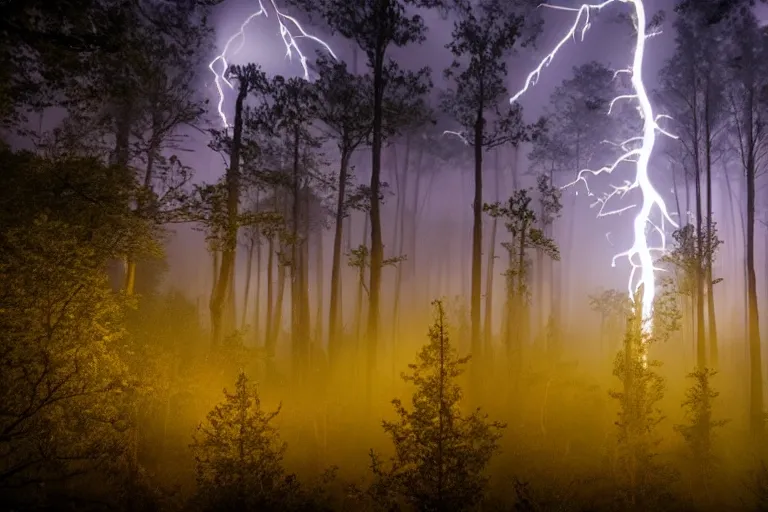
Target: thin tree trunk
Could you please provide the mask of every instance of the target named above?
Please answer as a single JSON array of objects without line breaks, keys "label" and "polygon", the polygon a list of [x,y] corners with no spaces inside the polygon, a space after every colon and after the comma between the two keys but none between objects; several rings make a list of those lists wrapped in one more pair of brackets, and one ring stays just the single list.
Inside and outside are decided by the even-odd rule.
[{"label": "thin tree trunk", "polygon": [[[473,211],[472,250],[471,275],[471,305],[470,309],[471,317],[471,341],[470,352],[476,362],[471,368],[472,388],[477,389],[479,385],[482,358],[481,341],[481,321],[482,251],[483,237],[482,233],[483,215],[483,162],[484,106],[482,102],[478,107],[475,117],[474,136],[474,190]],[[484,97],[482,83],[478,94],[479,99]]]},{"label": "thin tree trunk", "polygon": [[[494,274],[496,241],[498,224],[498,216],[493,216],[488,251],[486,279],[485,312],[483,324],[484,330],[484,352],[490,355],[492,344],[492,323]],[[495,155],[494,184],[495,189],[494,196],[494,201],[498,202],[500,195],[500,150],[496,150]]]},{"label": "thin tree trunk", "polygon": [[238,215],[240,188],[240,153],[242,141],[243,119],[242,111],[248,85],[247,80],[240,80],[236,102],[232,144],[231,148],[230,163],[226,173],[227,197],[227,227],[219,277],[210,303],[210,308],[212,323],[212,346],[218,346],[221,342],[224,335],[222,320],[224,309],[235,267],[238,227]]},{"label": "thin tree trunk", "polygon": [[[707,212],[706,226],[707,230],[707,238],[706,242],[707,252],[705,277],[706,281],[708,326],[710,353],[710,366],[716,370],[719,365],[719,359],[716,315],[713,288],[713,262],[714,258],[713,247],[713,226],[712,181],[712,141],[710,111],[710,102],[708,97],[705,106],[705,149]],[[707,83],[710,88],[711,84]]]},{"label": "thin tree trunk", "polygon": [[315,323],[315,339],[318,346],[322,345],[324,332],[323,327],[323,288],[324,279],[323,242],[323,229],[318,227],[316,239],[316,260],[315,265],[316,291],[317,309]]},{"label": "thin tree trunk", "polygon": [[[341,157],[338,186],[338,194],[335,217],[331,278],[331,285],[329,307],[329,319],[328,346],[329,358],[332,368],[336,368],[342,345],[339,325],[340,321],[340,300],[342,292],[341,262],[342,232],[345,213],[344,207],[346,196],[346,187],[350,154],[342,150]],[[347,222],[348,229],[347,240],[348,246],[351,246],[351,215],[349,215]]]},{"label": "thin tree trunk", "polygon": [[261,324],[261,299],[262,277],[262,245],[260,240],[256,247],[256,282],[254,312],[254,337],[257,348],[260,344],[261,338],[260,334]]},{"label": "thin tree trunk", "polygon": [[275,253],[274,234],[268,237],[267,274],[267,301],[265,339],[265,348],[269,345],[272,338],[272,332],[274,328],[273,323],[275,314],[274,309],[273,291],[274,287],[274,261]]},{"label": "thin tree trunk", "polygon": [[696,173],[694,180],[696,195],[696,235],[697,239],[696,270],[695,274],[696,280],[696,354],[697,368],[702,369],[706,367],[706,343],[704,301],[704,261],[704,241],[703,224],[701,174],[696,165]]},{"label": "thin tree trunk", "polygon": [[366,396],[370,399],[372,391],[373,381],[377,358],[378,346],[381,284],[381,278],[383,259],[383,247],[380,205],[381,165],[383,134],[384,67],[385,47],[380,47],[376,53],[373,64],[373,82],[374,96],[373,101],[372,156],[370,190],[371,195],[370,202],[371,243],[370,254],[370,278],[367,329],[366,388]]},{"label": "thin tree trunk", "polygon": [[[748,131],[750,139],[748,143],[749,153],[747,165],[747,231],[746,264],[748,297],[750,364],[750,429],[755,441],[762,441],[765,424],[765,412],[763,406],[763,390],[762,363],[759,316],[755,267],[755,243],[754,239],[756,199],[756,164],[755,160],[756,144],[754,140],[752,115],[752,111],[750,107]],[[748,105],[754,105],[753,99]]]},{"label": "thin tree trunk", "polygon": [[252,273],[252,269],[253,255],[256,243],[253,239],[249,241],[247,256],[246,267],[245,287],[243,301],[243,309],[241,321],[241,329],[245,329],[248,313],[248,306]]},{"label": "thin tree trunk", "polygon": [[[364,285],[365,275],[365,266],[363,266],[358,272],[357,300],[355,316],[356,320],[356,331],[355,336],[357,340],[359,340],[362,326],[362,319],[363,303],[365,299],[364,291],[365,283]],[[365,242],[368,236],[369,227],[368,216],[365,216],[363,235],[363,246]]]},{"label": "thin tree trunk", "polygon": [[[406,209],[409,175],[409,171],[411,144],[410,136],[406,142],[406,151],[402,174],[402,178],[398,183],[398,189],[402,184],[402,190],[399,192],[402,197],[399,203],[399,224],[397,228],[399,233],[395,257],[403,256],[406,224]],[[395,353],[397,341],[400,331],[400,307],[403,273],[404,271],[403,266],[404,262],[399,262],[396,267],[395,285],[392,316],[393,330],[393,367],[396,361]],[[416,167],[416,171],[417,176],[420,171],[421,161],[424,150],[420,150],[417,158]]]}]

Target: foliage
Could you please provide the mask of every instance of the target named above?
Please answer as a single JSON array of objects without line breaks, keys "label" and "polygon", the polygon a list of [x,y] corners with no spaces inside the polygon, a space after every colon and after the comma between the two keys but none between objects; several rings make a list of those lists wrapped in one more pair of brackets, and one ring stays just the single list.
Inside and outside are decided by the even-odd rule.
[{"label": "foliage", "polygon": [[[712,222],[712,232],[710,236],[705,223],[702,227],[702,257],[699,261],[699,244],[695,225],[687,224],[674,232],[672,236],[675,242],[673,249],[660,258],[660,262],[671,267],[675,274],[676,287],[678,292],[684,295],[693,296],[696,292],[696,280],[698,275],[704,275],[708,261],[713,261],[722,242],[717,235],[716,223]],[[714,279],[712,284],[718,284],[723,279]],[[711,239],[711,245],[707,242]]]},{"label": "foliage", "polygon": [[[653,507],[661,500],[666,499],[665,487],[670,477],[669,468],[657,462],[657,447],[660,441],[656,427],[665,419],[657,403],[663,398],[665,387],[664,379],[655,371],[662,363],[648,359],[648,345],[653,340],[640,330],[642,325],[638,310],[634,310],[627,323],[623,349],[616,356],[613,374],[623,382],[623,390],[608,393],[618,402],[619,410],[616,425],[618,429],[617,478],[621,500],[632,506]],[[641,294],[635,295],[635,304],[639,303]]]},{"label": "foliage", "polygon": [[[133,401],[133,382],[125,363],[132,349],[121,324],[127,304],[122,296],[113,294],[104,271],[107,262],[128,247],[150,251],[157,250],[149,227],[135,219],[127,205],[134,189],[132,180],[118,168],[107,168],[90,159],[49,161],[29,154],[1,152],[6,181],[0,196],[0,223],[5,227],[0,236],[0,369],[0,489],[5,504],[13,503],[19,490],[44,485],[53,495],[63,485],[72,484],[68,491],[78,492],[72,478],[85,475],[104,484],[129,465],[126,430],[133,427],[129,412]],[[25,495],[44,502],[47,493]]]},{"label": "foliage", "polygon": [[675,425],[675,429],[684,439],[688,445],[697,471],[704,479],[701,484],[706,485],[713,469],[714,457],[712,445],[712,437],[715,429],[725,425],[728,420],[713,420],[712,408],[714,399],[720,394],[711,387],[711,380],[718,372],[708,368],[698,368],[687,376],[694,380],[694,384],[687,390],[682,406],[686,411],[686,416],[689,420],[688,424]]},{"label": "foliage", "polygon": [[545,114],[545,130],[542,135],[533,141],[533,148],[529,158],[538,170],[545,173],[569,171],[576,172],[592,162],[604,147],[604,141],[614,138],[617,128],[617,120],[607,115],[616,88],[613,82],[613,72],[599,62],[590,62],[573,68],[573,77],[564,81],[552,94],[550,98],[551,110]]},{"label": "foliage", "polygon": [[287,445],[280,441],[278,432],[272,421],[280,413],[280,408],[272,412],[262,410],[259,396],[255,386],[251,385],[244,373],[239,373],[234,393],[224,392],[225,400],[214,408],[207,416],[206,422],[199,426],[191,447],[195,457],[200,502],[204,510],[285,510],[293,495],[298,492],[298,484],[294,476],[285,473],[282,462]]},{"label": "foliage", "polygon": [[[510,252],[510,266],[507,275],[515,285],[512,289],[518,297],[527,297],[528,293],[526,281],[527,272],[529,261],[526,255],[526,251],[531,249],[541,251],[549,257],[556,261],[560,259],[559,249],[553,239],[546,236],[541,228],[537,227],[537,217],[530,205],[532,198],[528,189],[522,189],[514,192],[505,206],[498,202],[484,205],[483,210],[492,217],[499,217],[504,219],[506,228],[512,237],[512,241],[501,244]],[[559,204],[558,195],[559,191],[553,188],[549,188],[550,196],[548,200],[553,206]]]},{"label": "foliage", "polygon": [[377,455],[371,452],[371,467],[376,479],[369,492],[380,505],[387,506],[393,502],[403,502],[419,510],[469,510],[480,502],[486,482],[483,472],[492,456],[498,450],[497,443],[505,426],[498,422],[489,422],[479,409],[467,415],[461,412],[462,391],[454,380],[464,372],[463,367],[470,357],[458,358],[450,344],[445,323],[445,315],[442,303],[435,301],[436,319],[429,331],[430,342],[419,352],[419,362],[409,365],[410,373],[402,376],[405,381],[413,383],[416,389],[412,397],[412,410],[408,410],[398,398],[392,401],[400,420],[393,422],[383,421],[384,429],[394,443],[395,455],[386,469]]}]

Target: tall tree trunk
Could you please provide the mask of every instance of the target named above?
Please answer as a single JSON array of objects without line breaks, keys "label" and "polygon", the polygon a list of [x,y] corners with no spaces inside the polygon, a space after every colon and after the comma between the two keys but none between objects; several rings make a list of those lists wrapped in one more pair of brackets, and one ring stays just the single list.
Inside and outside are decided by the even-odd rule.
[{"label": "tall tree trunk", "polygon": [[304,192],[303,201],[304,205],[302,209],[302,227],[303,229],[300,262],[301,260],[301,306],[302,334],[304,341],[305,373],[305,379],[310,375],[311,352],[312,348],[311,341],[311,324],[309,281],[309,271],[311,242],[310,201],[313,197],[311,188],[307,179],[302,186]]},{"label": "tall tree trunk", "polygon": [[[748,147],[750,151],[748,158],[746,173],[747,189],[747,230],[746,265],[747,277],[749,329],[750,366],[750,429],[755,441],[762,441],[765,424],[765,412],[763,406],[763,387],[761,345],[757,291],[755,268],[755,244],[754,239],[756,199],[756,145],[753,132],[752,108],[750,107],[748,131],[749,136]],[[749,105],[754,105],[754,97]]]},{"label": "tall tree trunk", "polygon": [[[335,370],[342,347],[339,325],[340,315],[339,300],[342,292],[341,281],[341,265],[342,232],[345,215],[345,209],[346,189],[350,154],[342,149],[338,185],[338,195],[335,216],[331,279],[328,326],[329,324],[328,341],[328,348],[330,364]],[[351,240],[351,214],[348,220],[349,232],[347,236],[348,244]]]},{"label": "tall tree trunk", "polygon": [[257,347],[262,345],[260,342],[262,338],[260,334],[261,324],[261,300],[262,278],[262,246],[261,241],[256,246],[256,285],[254,301],[254,340]]},{"label": "tall tree trunk", "polygon": [[383,248],[380,205],[379,199],[380,195],[381,160],[382,154],[383,132],[382,128],[383,118],[384,72],[385,47],[382,43],[375,53],[373,75],[373,82],[374,96],[373,101],[372,156],[370,190],[371,195],[370,202],[371,241],[370,256],[370,278],[367,329],[366,390],[367,398],[371,396],[378,349],[381,281],[383,258]]},{"label": "tall tree trunk", "polygon": [[304,234],[302,227],[303,214],[302,210],[300,168],[300,133],[298,126],[294,129],[293,137],[292,174],[291,251],[291,325],[292,355],[292,369],[295,383],[300,386],[305,384],[307,356],[307,324],[304,315],[304,268],[305,260],[303,251],[306,240],[302,239]]},{"label": "tall tree trunk", "polygon": [[[395,229],[398,233],[397,244],[393,244],[396,258],[404,255],[404,243],[406,224],[406,205],[408,197],[408,190],[411,144],[411,139],[409,135],[406,141],[406,146],[405,159],[398,185],[400,199],[398,206],[399,210],[398,219],[398,223]],[[392,317],[393,333],[393,355],[392,362],[394,367],[396,361],[395,355],[397,342],[400,332],[400,308],[403,273],[403,262],[399,262],[396,267]],[[417,158],[416,167],[416,175],[420,172],[421,160],[424,151],[420,150]]]},{"label": "tall tree trunk", "polygon": [[696,269],[695,276],[696,282],[695,291],[696,295],[695,299],[696,309],[696,353],[697,367],[703,370],[706,366],[706,341],[705,324],[704,301],[704,247],[705,243],[703,229],[701,173],[697,168],[694,178],[696,197],[696,236],[697,240]]},{"label": "tall tree trunk", "polygon": [[225,313],[224,318],[224,324],[225,332],[230,334],[234,333],[237,328],[236,313],[236,303],[235,272],[235,265],[233,265],[229,275],[229,283],[226,302],[224,308]]},{"label": "tall tree trunk", "polygon": [[284,261],[279,261],[278,265],[276,298],[274,308],[274,317],[271,328],[271,334],[266,347],[267,373],[269,378],[273,377],[274,373],[273,369],[277,343],[281,336],[283,327],[283,315],[285,291],[287,276],[287,266]]},{"label": "tall tree trunk", "polygon": [[315,268],[316,296],[317,306],[315,322],[315,339],[318,346],[322,346],[324,332],[323,327],[323,305],[324,281],[323,240],[323,229],[318,226],[316,238],[316,256]]},{"label": "tall tree trunk", "polygon": [[[489,355],[491,352],[493,331],[492,326],[493,298],[494,275],[496,242],[498,222],[498,216],[493,216],[492,221],[488,251],[486,274],[485,311],[483,324],[484,332],[484,346],[483,351]],[[494,186],[495,190],[494,195],[494,201],[498,202],[500,195],[500,182],[499,178],[501,173],[500,166],[500,150],[497,149],[495,153]]]},{"label": "tall tree trunk", "polygon": [[[360,335],[362,330],[362,321],[363,303],[365,299],[364,291],[365,287],[365,266],[364,266],[358,270],[357,301],[355,316],[355,322],[356,328],[355,337],[359,344]],[[366,214],[364,222],[364,227],[362,237],[364,247],[369,231],[369,218]]]},{"label": "tall tree trunk", "polygon": [[240,80],[235,107],[235,113],[231,151],[229,167],[226,172],[227,198],[227,224],[220,271],[210,303],[210,308],[212,324],[212,346],[217,346],[221,343],[224,333],[222,324],[224,308],[235,267],[238,226],[238,214],[240,187],[240,153],[242,142],[243,116],[242,114],[244,101],[247,94],[247,80]]},{"label": "tall tree trunk", "polygon": [[241,329],[245,329],[248,315],[248,306],[252,273],[253,254],[255,249],[256,241],[252,239],[253,240],[249,240],[247,255],[246,268],[245,287],[243,301],[243,308],[241,322]]},{"label": "tall tree trunk", "polygon": [[[472,387],[476,390],[479,384],[482,359],[481,340],[481,323],[482,249],[483,237],[482,233],[483,215],[483,142],[484,127],[483,105],[480,105],[476,113],[474,131],[474,187],[473,214],[472,247],[471,278],[471,303],[470,307],[471,339],[470,351],[476,362],[471,368]],[[482,84],[477,97],[483,98]]]},{"label": "tall tree trunk", "polygon": [[268,346],[272,337],[274,313],[274,303],[273,299],[274,287],[274,263],[275,251],[274,236],[273,234],[268,237],[267,274],[267,299],[265,335],[265,347]]},{"label": "tall tree trunk", "polygon": [[713,288],[713,262],[714,258],[713,243],[713,225],[712,170],[712,141],[710,111],[710,101],[707,101],[705,107],[705,148],[707,215],[706,223],[707,235],[706,246],[707,250],[705,278],[706,282],[708,327],[710,351],[710,366],[716,370],[719,365],[719,359],[716,315]]}]

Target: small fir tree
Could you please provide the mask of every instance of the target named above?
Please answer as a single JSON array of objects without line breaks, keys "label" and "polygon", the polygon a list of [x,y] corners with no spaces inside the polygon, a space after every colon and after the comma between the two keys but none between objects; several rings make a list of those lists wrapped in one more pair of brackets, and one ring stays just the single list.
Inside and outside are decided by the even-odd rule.
[{"label": "small fir tree", "polygon": [[712,413],[713,400],[720,394],[711,387],[711,380],[718,372],[708,368],[700,369],[698,368],[686,377],[694,380],[694,384],[686,391],[686,398],[682,405],[686,412],[686,416],[689,420],[688,424],[675,425],[675,431],[681,434],[689,447],[697,476],[706,489],[714,462],[712,447],[712,440],[713,430],[726,424],[728,420],[713,420]]},{"label": "small fir tree", "polygon": [[378,504],[389,507],[401,504],[422,511],[457,511],[471,509],[482,500],[487,479],[482,473],[497,449],[503,423],[491,422],[477,409],[467,415],[461,413],[462,390],[455,381],[463,372],[469,357],[459,358],[450,344],[446,328],[443,304],[435,300],[436,319],[429,331],[429,341],[420,352],[418,363],[409,365],[410,374],[403,374],[403,379],[414,384],[417,388],[412,397],[412,410],[407,410],[398,398],[393,401],[399,420],[393,422],[383,421],[383,428],[393,441],[395,452],[390,468],[385,469],[377,455],[371,452],[372,469],[376,480],[369,491]]},{"label": "small fir tree", "polygon": [[288,500],[299,491],[294,475],[285,474],[282,463],[287,444],[279,440],[279,433],[272,423],[281,410],[266,412],[262,410],[260,400],[255,386],[250,384],[245,374],[240,372],[233,395],[224,390],[225,400],[214,408],[207,416],[206,421],[198,427],[191,447],[195,458],[200,505],[205,510],[228,510],[249,511],[285,510],[289,505]]}]

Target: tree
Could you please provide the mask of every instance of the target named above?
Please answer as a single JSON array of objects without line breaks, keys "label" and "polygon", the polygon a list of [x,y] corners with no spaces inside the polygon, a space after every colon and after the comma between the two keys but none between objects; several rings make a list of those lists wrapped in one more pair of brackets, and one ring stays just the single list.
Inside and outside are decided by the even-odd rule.
[{"label": "tree", "polygon": [[[566,173],[572,176],[588,166],[592,166],[614,151],[603,142],[613,139],[618,128],[618,119],[608,115],[615,90],[614,73],[603,64],[593,61],[573,68],[573,77],[564,80],[550,96],[548,109],[544,116],[546,120],[544,133],[533,141],[533,147],[529,156],[534,170],[548,175],[552,186],[562,186],[562,181],[555,175]],[[557,331],[563,316],[562,305],[569,292],[563,288],[567,285],[567,278],[562,269],[557,271],[551,259],[549,264],[551,316],[554,320]],[[576,215],[572,214],[568,226],[563,230],[564,238],[560,244],[568,250],[574,241]],[[545,227],[545,235],[555,239],[554,223]],[[568,209],[572,209],[575,204],[575,196],[571,194]]]},{"label": "tree", "polygon": [[413,123],[413,110],[404,103],[420,99],[428,87],[428,69],[422,69],[417,73],[403,72],[395,62],[387,58],[387,50],[393,46],[402,47],[414,42],[421,43],[427,28],[421,16],[406,14],[406,6],[425,7],[434,7],[441,4],[441,0],[367,0],[353,3],[342,0],[291,0],[309,12],[318,12],[333,30],[354,41],[366,55],[368,66],[372,73],[373,109],[371,138],[372,152],[370,191],[372,199],[370,212],[371,228],[369,306],[367,341],[366,388],[370,394],[378,347],[381,277],[384,258],[379,197],[381,190],[381,162],[383,142],[388,135],[392,136],[404,127]]},{"label": "tree", "polygon": [[[529,250],[541,251],[553,260],[559,260],[560,256],[559,249],[553,240],[545,236],[541,229],[537,227],[537,216],[531,206],[532,198],[528,189],[522,189],[514,192],[504,207],[500,202],[484,205],[482,209],[491,216],[504,219],[506,228],[513,240],[503,243],[509,254],[509,265],[505,274],[507,279],[507,313],[506,344],[510,367],[515,379],[519,377],[518,372],[520,368],[521,352],[528,333],[529,320],[528,307],[530,292],[528,284],[530,263],[527,254]],[[544,186],[543,191],[549,194],[548,202],[556,204],[559,190]]]},{"label": "tree", "polygon": [[726,96],[740,164],[745,173],[747,202],[746,207],[746,260],[748,307],[748,324],[750,363],[750,429],[757,442],[762,438],[765,426],[761,347],[757,290],[755,271],[754,233],[756,204],[756,177],[768,139],[768,132],[765,121],[768,103],[765,93],[768,77],[768,71],[765,67],[768,44],[766,37],[750,10],[743,10],[733,21],[733,33],[739,36],[728,40],[726,48],[729,66]]},{"label": "tree", "polygon": [[712,482],[712,475],[715,459],[712,444],[714,430],[725,425],[728,420],[714,420],[712,412],[714,399],[720,394],[712,388],[711,380],[718,373],[708,368],[704,369],[697,369],[687,376],[695,382],[686,392],[686,397],[682,404],[686,412],[687,424],[675,425],[675,429],[684,439],[690,450],[693,464],[693,469],[697,476],[697,482],[701,489],[707,490]]},{"label": "tree", "polygon": [[216,285],[211,295],[210,308],[212,327],[212,343],[215,347],[221,343],[224,333],[223,317],[225,302],[232,286],[234,273],[239,224],[238,214],[241,189],[241,153],[243,142],[243,130],[245,121],[244,108],[245,99],[250,94],[256,92],[263,97],[269,90],[266,76],[257,65],[250,64],[246,66],[233,66],[229,71],[230,79],[237,82],[238,93],[236,98],[234,122],[231,141],[226,134],[220,134],[219,140],[214,141],[214,145],[225,148],[229,154],[229,164],[225,174],[226,192],[226,221],[223,229],[222,258]]},{"label": "tree", "polygon": [[601,349],[603,346],[605,337],[620,330],[621,325],[626,323],[627,318],[631,312],[631,302],[627,296],[626,291],[609,289],[589,297],[590,308],[601,315]]},{"label": "tree", "polygon": [[261,402],[255,386],[250,384],[245,374],[239,373],[234,393],[224,392],[225,400],[208,413],[206,421],[199,425],[191,446],[195,459],[199,498],[205,510],[243,510],[247,511],[284,510],[286,504],[299,487],[294,476],[285,473],[282,463],[287,444],[281,441],[273,421],[280,411],[266,412],[261,408]]},{"label": "tree", "polygon": [[[125,361],[133,347],[124,334],[122,320],[127,305],[121,296],[112,293],[103,270],[110,259],[129,250],[141,255],[160,251],[151,226],[132,215],[129,202],[137,187],[132,175],[122,166],[105,166],[95,159],[75,158],[50,160],[28,153],[14,153],[1,148],[0,160],[4,173],[4,186],[0,196],[0,223],[4,228],[0,238],[0,355],[0,495],[6,506],[23,505],[30,497],[45,502],[47,493],[70,485],[69,492],[78,492],[77,477],[87,475],[105,490],[112,489],[106,470],[137,469],[126,432],[136,428],[131,412],[136,386]],[[20,494],[32,485],[40,492]]]},{"label": "tree", "polygon": [[484,0],[478,3],[470,2],[458,2],[458,20],[454,22],[451,42],[446,45],[454,57],[454,61],[445,72],[446,77],[453,78],[456,87],[447,93],[444,99],[444,107],[456,120],[467,134],[467,142],[472,145],[474,152],[474,183],[472,257],[470,314],[471,318],[471,351],[477,357],[481,356],[481,319],[483,176],[483,154],[485,150],[508,144],[518,145],[529,137],[529,131],[523,126],[520,106],[501,109],[499,104],[507,99],[508,93],[505,83],[507,74],[506,60],[517,47],[524,47],[533,42],[536,31],[526,35],[526,21],[517,3],[499,0]]},{"label": "tree", "polygon": [[279,76],[273,80],[272,87],[275,93],[274,114],[277,121],[275,129],[284,143],[291,174],[287,179],[290,189],[291,204],[290,221],[291,255],[290,259],[291,277],[291,300],[294,371],[299,383],[305,382],[309,371],[310,327],[308,267],[309,221],[310,211],[308,206],[311,195],[311,173],[315,166],[313,151],[320,147],[321,141],[312,132],[312,127],[317,117],[318,96],[312,84],[298,78],[285,79]]},{"label": "tree", "polygon": [[[537,178],[537,185],[539,204],[539,228],[543,236],[549,239],[553,239],[552,229],[555,219],[559,217],[562,209],[561,197],[562,195],[560,189],[554,186],[552,177],[545,174],[540,174]],[[540,248],[537,252],[537,258],[539,281],[538,291],[539,293],[538,300],[543,302],[543,291],[544,259],[547,255],[547,251]],[[557,330],[559,325],[550,310],[550,317],[547,322]],[[557,344],[560,340],[560,332],[553,332],[551,337],[552,341]],[[550,267],[550,280],[553,277],[551,273],[553,258],[548,259]]]},{"label": "tree", "polygon": [[341,284],[341,251],[343,219],[349,215],[347,204],[347,188],[350,177],[350,161],[355,150],[368,141],[372,129],[371,106],[372,86],[370,76],[357,76],[348,72],[345,63],[332,63],[321,57],[316,64],[319,75],[316,85],[318,97],[318,118],[326,127],[327,136],[335,139],[339,153],[339,168],[333,249],[329,317],[328,348],[331,364],[336,364],[341,350],[341,334],[339,329]]},{"label": "tree", "polygon": [[429,331],[429,343],[421,349],[418,363],[409,365],[410,374],[403,374],[403,379],[416,387],[412,400],[413,409],[409,411],[398,398],[392,401],[400,420],[393,422],[383,421],[383,428],[393,441],[395,452],[389,468],[383,467],[378,456],[371,451],[372,469],[376,480],[369,492],[383,505],[388,505],[387,496],[396,496],[395,501],[403,501],[419,510],[447,511],[452,510],[470,510],[480,502],[486,482],[483,472],[493,454],[497,452],[503,424],[489,421],[478,409],[467,415],[461,413],[462,392],[454,380],[461,375],[469,357],[459,358],[450,343],[443,305],[438,301],[433,303],[436,319]]},{"label": "tree", "polygon": [[[697,365],[702,368],[707,365],[706,338],[704,317],[706,292],[709,334],[710,364],[716,368],[718,356],[717,336],[712,277],[712,259],[706,259],[706,251],[713,257],[715,252],[706,250],[712,242],[705,233],[712,234],[712,187],[713,153],[723,130],[727,126],[723,90],[720,84],[724,81],[722,53],[719,49],[723,27],[710,24],[706,21],[709,6],[695,6],[691,5],[677,6],[680,14],[675,23],[677,50],[661,73],[665,104],[676,124],[683,157],[682,166],[684,170],[693,175],[696,195],[696,218],[697,256],[702,262],[696,266],[695,293],[697,344]],[[703,193],[706,193],[706,212],[702,209]],[[702,187],[702,176],[707,180]]]},{"label": "tree", "polygon": [[[701,231],[691,224],[687,224],[673,232],[674,246],[671,251],[660,258],[660,262],[671,268],[677,293],[685,298],[689,297],[695,302],[691,306],[692,310],[697,300],[697,279],[704,275],[709,275],[706,268],[713,259],[722,242],[718,239],[716,223],[708,222]],[[709,290],[723,279],[713,279],[712,283],[707,283]],[[694,321],[697,316],[691,315],[691,327],[693,333]],[[705,247],[699,246],[700,241]]]},{"label": "tree", "polygon": [[[655,448],[659,442],[656,426],[664,419],[657,405],[664,395],[664,379],[653,369],[661,364],[657,361],[647,361],[648,340],[643,332],[639,318],[639,308],[635,305],[628,321],[624,341],[624,347],[616,356],[613,374],[622,381],[623,390],[619,392],[611,391],[610,396],[619,402],[619,410],[616,425],[618,429],[618,460],[621,469],[618,478],[620,487],[624,488],[626,493],[625,499],[631,507],[638,506],[652,506],[653,501],[660,498],[656,493],[663,480],[659,479],[662,468],[655,462],[656,453]],[[636,304],[639,303],[641,295],[636,293]]]}]

